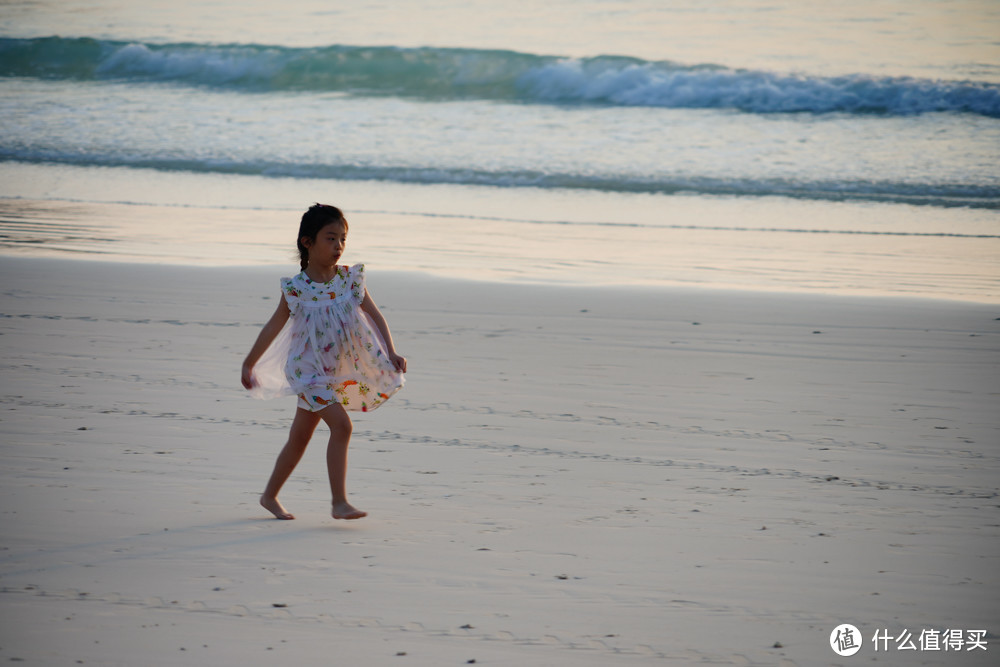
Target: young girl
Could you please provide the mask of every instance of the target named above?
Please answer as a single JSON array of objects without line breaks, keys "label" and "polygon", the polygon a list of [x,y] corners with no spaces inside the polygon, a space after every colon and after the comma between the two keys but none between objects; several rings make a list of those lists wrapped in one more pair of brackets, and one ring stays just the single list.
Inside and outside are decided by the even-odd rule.
[{"label": "young girl", "polygon": [[301,458],[320,419],[331,428],[326,460],[332,494],[332,516],[336,519],[358,519],[368,515],[347,502],[345,484],[348,446],[353,426],[347,411],[371,411],[379,406],[403,386],[407,360],[396,352],[385,320],[365,287],[364,265],[359,264],[349,267],[336,265],[344,250],[349,224],[339,208],[316,203],[302,217],[297,240],[302,272],[293,278],[281,278],[282,298],[242,365],[242,384],[257,398],[296,394],[300,397],[288,440],[281,452],[259,503],[279,519],[294,519],[276,497]]}]

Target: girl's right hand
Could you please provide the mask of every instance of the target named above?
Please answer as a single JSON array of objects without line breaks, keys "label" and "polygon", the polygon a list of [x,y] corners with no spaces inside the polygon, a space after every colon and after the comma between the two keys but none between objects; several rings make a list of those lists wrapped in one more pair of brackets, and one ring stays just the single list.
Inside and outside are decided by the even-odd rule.
[{"label": "girl's right hand", "polygon": [[241,377],[241,382],[245,389],[250,390],[256,386],[252,373],[252,366],[244,364],[242,368]]}]

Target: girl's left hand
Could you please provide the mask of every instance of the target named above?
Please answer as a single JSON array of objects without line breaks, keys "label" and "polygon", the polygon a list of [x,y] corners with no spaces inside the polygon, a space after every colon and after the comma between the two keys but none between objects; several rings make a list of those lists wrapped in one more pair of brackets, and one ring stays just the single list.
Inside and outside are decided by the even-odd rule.
[{"label": "girl's left hand", "polygon": [[406,372],[407,364],[406,358],[394,352],[388,354],[388,358],[393,364],[395,368],[399,372],[404,373]]}]

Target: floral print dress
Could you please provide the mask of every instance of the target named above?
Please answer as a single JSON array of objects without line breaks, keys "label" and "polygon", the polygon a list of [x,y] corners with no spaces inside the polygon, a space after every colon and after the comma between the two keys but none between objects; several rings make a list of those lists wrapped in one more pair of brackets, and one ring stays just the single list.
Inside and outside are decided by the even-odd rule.
[{"label": "floral print dress", "polygon": [[288,323],[254,368],[255,389],[250,393],[259,398],[297,394],[299,407],[316,412],[333,403],[340,403],[346,410],[367,412],[376,409],[404,385],[404,377],[388,358],[385,343],[373,321],[361,308],[365,293],[364,264],[349,267],[339,266],[333,279],[326,283],[314,282],[303,273],[281,280],[281,288],[291,313]]}]

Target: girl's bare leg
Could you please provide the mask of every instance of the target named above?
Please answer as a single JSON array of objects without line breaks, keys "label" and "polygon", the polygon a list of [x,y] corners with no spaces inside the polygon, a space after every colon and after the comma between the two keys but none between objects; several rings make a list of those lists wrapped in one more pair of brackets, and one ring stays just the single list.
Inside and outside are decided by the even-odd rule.
[{"label": "girl's bare leg", "polygon": [[274,469],[264,492],[260,498],[260,504],[273,513],[276,518],[287,520],[294,519],[293,515],[286,510],[277,499],[278,493],[301,459],[312,436],[320,420],[320,415],[297,407],[287,442],[280,453],[275,464]]},{"label": "girl's bare leg", "polygon": [[343,406],[335,404],[322,409],[319,414],[330,428],[330,438],[327,451],[327,464],[332,496],[332,510],[331,515],[336,519],[358,519],[368,516],[366,512],[356,509],[347,502],[346,489],[347,453],[353,426],[349,416]]}]

